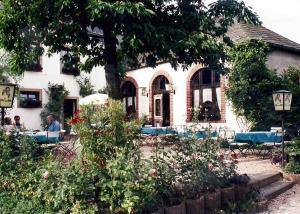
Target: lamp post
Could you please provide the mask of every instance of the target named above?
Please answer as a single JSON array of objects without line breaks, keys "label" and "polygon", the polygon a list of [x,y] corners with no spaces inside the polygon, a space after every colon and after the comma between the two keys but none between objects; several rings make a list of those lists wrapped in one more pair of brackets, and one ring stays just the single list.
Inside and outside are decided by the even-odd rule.
[{"label": "lamp post", "polygon": [[275,110],[276,111],[281,112],[282,138],[282,167],[284,167],[284,114],[286,111],[290,111],[291,108],[292,94],[290,91],[284,90],[278,90],[280,91],[275,91],[273,94],[272,93]]}]

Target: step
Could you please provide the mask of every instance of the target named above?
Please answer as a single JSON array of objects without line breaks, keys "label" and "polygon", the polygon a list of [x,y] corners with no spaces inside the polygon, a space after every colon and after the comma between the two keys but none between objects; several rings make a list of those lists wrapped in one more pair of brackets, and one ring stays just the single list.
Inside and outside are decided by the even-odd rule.
[{"label": "step", "polygon": [[288,181],[277,181],[269,185],[264,187],[260,190],[262,198],[269,200],[274,198],[291,188],[294,184],[294,182]]},{"label": "step", "polygon": [[255,189],[260,189],[269,185],[275,182],[282,180],[283,176],[282,173],[278,172],[268,172],[270,173],[258,174],[249,175],[250,179],[250,183],[249,181],[248,185],[249,186]]}]

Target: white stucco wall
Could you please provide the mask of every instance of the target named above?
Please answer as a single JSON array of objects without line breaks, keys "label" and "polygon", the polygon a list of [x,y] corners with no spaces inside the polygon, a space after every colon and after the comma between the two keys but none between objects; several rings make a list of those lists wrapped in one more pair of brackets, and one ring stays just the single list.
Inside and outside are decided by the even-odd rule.
[{"label": "white stucco wall", "polygon": [[[187,77],[194,66],[191,66],[187,71],[179,68],[176,72],[169,63],[159,65],[155,68],[141,68],[141,69],[128,72],[127,76],[134,78],[138,84],[139,101],[139,116],[149,116],[149,92],[150,82],[155,73],[159,71],[167,72],[171,77],[174,84],[175,94],[173,94],[173,125],[177,126],[186,124],[187,101],[186,92],[186,87]],[[54,54],[52,57],[42,56],[42,72],[25,72],[19,83],[21,88],[28,89],[42,89],[42,99],[43,105],[47,103],[48,99],[45,91],[48,86],[48,82],[60,84],[64,84],[67,90],[70,92],[69,97],[75,98],[79,98],[79,87],[76,82],[76,78],[72,75],[66,75],[61,73],[60,54]],[[275,50],[269,53],[267,64],[270,68],[277,69],[280,73],[290,65],[294,65],[300,67],[300,56],[280,50]],[[16,115],[20,115],[27,128],[32,129],[41,129],[40,124],[40,113],[42,108],[31,109],[19,108],[17,106],[17,99],[15,99],[14,107],[8,116],[12,117]],[[226,123],[215,123],[211,125],[214,127],[225,127],[238,131],[243,131],[249,129],[249,124],[247,124],[243,118],[238,118],[235,116],[229,103],[227,101],[226,106],[226,113],[225,115]],[[103,67],[97,67],[89,74],[82,74],[90,77],[92,85],[95,87],[95,90],[101,89],[105,87],[105,75]],[[142,95],[142,88],[146,88],[146,94]],[[206,127],[208,123],[204,123],[200,126]]]},{"label": "white stucco wall", "polygon": [[[38,72],[26,71],[20,79],[18,83],[21,89],[42,89],[42,105],[44,105],[48,102],[48,98],[46,92],[48,87],[48,83],[64,84],[66,89],[70,92],[69,95],[70,98],[79,98],[79,87],[76,81],[76,77],[72,75],[61,74],[61,69],[60,54],[55,54],[49,58],[45,55],[43,56],[41,61],[42,67],[42,72]],[[14,105],[8,116],[12,118],[16,115],[20,115],[22,121],[28,129],[41,129],[40,123],[41,125],[40,114],[42,108],[19,108],[17,104],[17,99],[15,99]],[[90,77],[92,85],[94,86],[95,90],[98,90],[104,88],[106,84],[105,81],[105,76],[103,68],[97,67],[89,74],[82,74]]]},{"label": "white stucco wall", "polygon": [[[164,71],[168,73],[171,77],[174,85],[175,93],[173,96],[173,125],[182,125],[186,123],[186,79],[189,71],[184,71],[180,68],[176,71],[172,68],[170,64],[166,63],[167,64],[161,64],[154,68],[149,68],[149,67],[136,70],[128,72],[127,75],[133,78],[137,81],[139,88],[146,87],[147,92],[149,96],[150,82],[155,73],[159,71]],[[139,89],[139,114],[140,116],[145,115],[149,116],[149,97],[141,95],[141,89]]]}]

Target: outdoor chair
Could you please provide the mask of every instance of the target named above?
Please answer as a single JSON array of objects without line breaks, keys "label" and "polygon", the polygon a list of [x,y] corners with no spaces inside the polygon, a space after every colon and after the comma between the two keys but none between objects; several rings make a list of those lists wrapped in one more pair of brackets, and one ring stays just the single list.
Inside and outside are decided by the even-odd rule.
[{"label": "outdoor chair", "polygon": [[80,153],[81,147],[78,140],[79,140],[78,138],[74,138],[70,141],[64,142],[60,142],[57,144],[56,145],[52,152],[62,163],[66,163],[71,160],[75,158],[78,153]]},{"label": "outdoor chair", "polygon": [[235,154],[237,149],[238,151],[242,156],[247,156],[245,155],[249,153],[249,151],[253,151],[252,148],[251,144],[248,143],[250,142],[239,142],[236,137],[236,132],[233,130],[226,130],[226,134],[225,134],[227,141],[228,139],[229,146],[229,150]]}]

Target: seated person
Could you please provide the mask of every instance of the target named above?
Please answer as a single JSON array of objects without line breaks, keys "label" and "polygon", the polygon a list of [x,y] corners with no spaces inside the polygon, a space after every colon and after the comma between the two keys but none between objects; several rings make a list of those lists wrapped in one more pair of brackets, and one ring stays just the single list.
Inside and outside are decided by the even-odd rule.
[{"label": "seated person", "polygon": [[47,117],[48,126],[47,131],[52,132],[56,132],[61,130],[61,127],[59,122],[55,119],[55,115],[53,114],[49,114]]},{"label": "seated person", "polygon": [[14,128],[13,124],[12,126],[12,121],[10,117],[5,117],[4,120],[4,126],[3,127],[6,132],[11,132]]},{"label": "seated person", "polygon": [[20,130],[24,130],[25,128],[24,123],[23,125],[20,121],[20,117],[21,116],[17,115],[15,116],[14,117],[14,123],[13,124],[15,129]]}]

